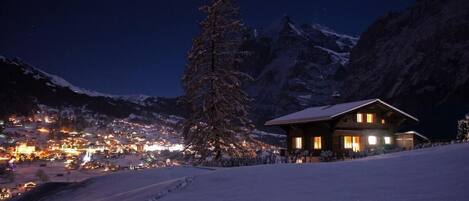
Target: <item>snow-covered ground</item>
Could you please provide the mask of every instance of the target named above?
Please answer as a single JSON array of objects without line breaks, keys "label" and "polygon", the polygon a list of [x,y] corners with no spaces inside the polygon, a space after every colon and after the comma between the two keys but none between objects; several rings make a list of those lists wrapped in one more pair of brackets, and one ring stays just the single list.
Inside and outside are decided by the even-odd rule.
[{"label": "snow-covered ground", "polygon": [[142,171],[110,175],[93,179],[78,188],[55,197],[48,197],[48,200],[114,200],[125,201],[150,200],[181,201],[185,200],[198,201],[240,201],[248,200],[267,201],[286,200],[290,201],[299,200],[358,200],[362,201],[413,200],[461,201],[469,199],[469,143],[444,146],[377,156],[358,160],[328,163],[304,164],[282,164],[208,170],[184,167]]}]

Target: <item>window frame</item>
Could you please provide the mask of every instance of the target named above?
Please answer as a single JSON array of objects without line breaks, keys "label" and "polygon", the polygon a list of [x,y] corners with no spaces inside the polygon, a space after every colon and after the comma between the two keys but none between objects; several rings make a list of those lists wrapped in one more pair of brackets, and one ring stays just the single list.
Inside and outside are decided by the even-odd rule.
[{"label": "window frame", "polygon": [[371,124],[375,122],[376,116],[376,114],[372,113],[366,113],[366,123],[367,123]]},{"label": "window frame", "polygon": [[[361,151],[361,146],[360,141],[361,143],[361,138],[360,136],[346,135],[344,136],[343,137],[343,145],[342,145],[344,149],[350,149],[355,152],[357,152]],[[346,138],[350,138],[348,144]],[[349,146],[346,146],[347,145]]]},{"label": "window frame", "polygon": [[356,116],[356,122],[359,123],[363,123],[363,113],[357,113]]},{"label": "window frame", "polygon": [[292,137],[292,148],[296,150],[300,150],[303,149],[303,138],[301,137]]},{"label": "window frame", "polygon": [[368,136],[368,144],[371,145],[377,145],[378,143],[378,139],[375,135],[372,135]]},{"label": "window frame", "polygon": [[[312,139],[313,150],[321,150],[322,148],[322,137],[320,136],[313,136]],[[319,139],[319,141],[315,141],[317,140]]]},{"label": "window frame", "polygon": [[[390,136],[384,136],[384,144],[387,145],[391,145],[392,143],[392,137]],[[389,140],[386,140],[387,139]]]}]

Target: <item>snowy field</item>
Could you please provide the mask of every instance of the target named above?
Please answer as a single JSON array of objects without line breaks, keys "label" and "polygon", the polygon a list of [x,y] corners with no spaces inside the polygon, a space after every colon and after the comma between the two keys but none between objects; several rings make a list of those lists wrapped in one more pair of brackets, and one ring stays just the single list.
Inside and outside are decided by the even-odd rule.
[{"label": "snowy field", "polygon": [[72,201],[99,200],[113,200],[126,201],[149,200],[178,201],[238,201],[251,200],[262,201],[329,200],[340,201],[344,200],[369,201],[413,200],[458,201],[469,200],[469,144],[458,144],[377,156],[358,160],[329,163],[303,164],[283,164],[209,170],[185,167],[147,170],[143,171],[118,173],[91,179],[81,183],[79,188],[72,188],[55,195],[45,197],[41,200],[68,200]]}]

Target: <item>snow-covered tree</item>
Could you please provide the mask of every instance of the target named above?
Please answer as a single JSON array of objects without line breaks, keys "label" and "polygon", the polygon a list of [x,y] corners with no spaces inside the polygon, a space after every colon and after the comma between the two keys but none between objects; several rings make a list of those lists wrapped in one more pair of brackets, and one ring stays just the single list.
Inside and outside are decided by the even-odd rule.
[{"label": "snow-covered tree", "polygon": [[239,51],[242,40],[242,25],[238,8],[233,0],[211,0],[210,5],[204,6],[199,9],[206,14],[206,18],[200,23],[201,31],[193,41],[193,45],[188,55],[188,64],[182,79],[185,95],[184,100],[190,108],[191,112],[185,123],[183,132],[185,143],[195,162],[202,162],[208,159],[219,160],[224,156],[241,156],[247,154],[247,149],[243,146],[243,142],[252,140],[249,136],[252,125],[248,117],[248,104],[250,100],[247,95],[242,89],[243,82],[252,79],[247,75],[236,70],[244,53]]},{"label": "snow-covered tree", "polygon": [[469,139],[469,115],[468,113],[465,117],[465,119],[461,120],[458,121],[458,130],[457,139],[460,140]]}]

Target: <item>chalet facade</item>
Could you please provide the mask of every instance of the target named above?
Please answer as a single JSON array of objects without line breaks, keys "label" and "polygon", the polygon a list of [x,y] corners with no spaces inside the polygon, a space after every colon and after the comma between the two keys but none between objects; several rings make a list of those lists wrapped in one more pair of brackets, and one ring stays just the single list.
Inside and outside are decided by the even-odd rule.
[{"label": "chalet facade", "polygon": [[387,147],[398,146],[407,142],[397,143],[396,139],[404,140],[409,138],[403,138],[396,135],[399,128],[404,124],[414,124],[418,123],[418,119],[378,99],[365,100],[325,106],[313,107],[268,121],[264,124],[270,126],[279,126],[287,132],[287,153],[307,151],[310,156],[319,156],[322,151],[331,151],[336,153],[347,152],[357,152],[370,150],[382,146]]}]

